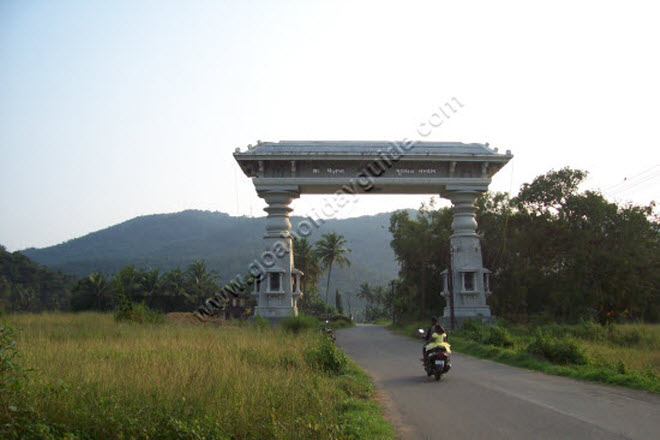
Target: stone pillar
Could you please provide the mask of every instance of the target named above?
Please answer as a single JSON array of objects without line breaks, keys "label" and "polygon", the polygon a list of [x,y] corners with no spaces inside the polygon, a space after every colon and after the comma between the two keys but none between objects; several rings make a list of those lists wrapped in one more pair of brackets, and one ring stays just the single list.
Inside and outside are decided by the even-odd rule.
[{"label": "stone pillar", "polygon": [[257,297],[257,306],[254,313],[271,321],[291,316],[298,316],[297,301],[302,294],[294,285],[294,277],[292,236],[290,234],[291,224],[288,216],[292,210],[289,206],[293,199],[298,198],[300,193],[297,187],[271,187],[257,188],[258,195],[265,200],[268,206],[264,209],[268,214],[266,221],[266,234],[263,239],[263,250],[257,266],[260,278],[255,281],[253,295]]},{"label": "stone pillar", "polygon": [[445,288],[443,295],[447,300],[447,306],[444,311],[443,318],[443,325],[449,325],[451,317],[450,300],[450,294],[453,294],[454,306],[454,314],[457,326],[461,326],[463,320],[470,317],[479,318],[485,323],[494,321],[489,307],[486,303],[486,299],[490,292],[488,277],[490,276],[490,271],[484,268],[479,236],[476,232],[477,226],[475,201],[480,191],[472,189],[456,189],[447,191],[443,196],[450,199],[454,205],[452,226],[453,234],[450,239],[451,255],[451,269],[445,275],[450,278],[452,289]]}]

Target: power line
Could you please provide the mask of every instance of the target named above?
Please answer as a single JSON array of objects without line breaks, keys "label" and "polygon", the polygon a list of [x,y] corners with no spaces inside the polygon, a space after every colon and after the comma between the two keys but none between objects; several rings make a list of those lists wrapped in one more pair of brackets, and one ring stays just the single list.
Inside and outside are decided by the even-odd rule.
[{"label": "power line", "polygon": [[[626,187],[632,183],[641,176],[655,169],[656,168],[660,167],[660,163],[653,166],[635,175],[630,178],[624,178],[624,181],[620,182],[609,187],[604,189],[603,193],[615,192],[622,188],[618,187]],[[648,177],[647,175],[642,178]]]},{"label": "power line", "polygon": [[652,175],[648,176],[643,179],[639,181],[635,182],[628,186],[620,188],[616,190],[609,192],[609,195],[612,196],[625,193],[647,182],[655,179],[660,177],[660,171]]}]

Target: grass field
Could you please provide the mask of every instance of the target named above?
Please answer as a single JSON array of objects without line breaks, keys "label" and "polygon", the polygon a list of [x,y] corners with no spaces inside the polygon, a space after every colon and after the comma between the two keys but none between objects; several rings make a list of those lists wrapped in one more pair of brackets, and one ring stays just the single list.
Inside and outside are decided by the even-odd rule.
[{"label": "grass field", "polygon": [[62,438],[199,438],[272,439],[393,438],[392,428],[382,417],[381,409],[372,399],[373,388],[370,379],[317,332],[309,331],[295,335],[282,330],[263,327],[176,324],[142,325],[115,322],[110,314],[82,313],[67,314],[16,315],[7,317],[7,323],[14,328],[21,364],[30,369],[20,390],[10,395],[12,410],[2,415],[4,435]]},{"label": "grass field", "polygon": [[[576,325],[563,325],[555,324],[535,327],[518,325],[505,325],[497,327],[483,327],[473,326],[451,332],[450,341],[453,350],[515,366],[541,371],[552,374],[641,389],[660,394],[660,324],[626,324],[602,326],[592,322],[584,322]],[[393,330],[411,336],[417,336],[415,331],[429,323],[415,323]]]}]

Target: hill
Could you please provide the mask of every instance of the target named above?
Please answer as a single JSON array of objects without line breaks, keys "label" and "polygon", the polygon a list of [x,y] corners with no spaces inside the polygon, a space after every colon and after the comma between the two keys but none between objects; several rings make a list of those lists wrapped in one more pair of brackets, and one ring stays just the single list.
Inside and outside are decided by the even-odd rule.
[{"label": "hill", "polygon": [[14,310],[33,311],[62,308],[66,305],[67,293],[75,281],[75,277],[68,276],[37,264],[25,256],[18,252],[9,253],[0,245],[0,313]]},{"label": "hill", "polygon": [[[169,270],[178,267],[184,268],[195,260],[204,260],[209,268],[217,271],[223,280],[227,280],[238,274],[245,273],[250,262],[260,254],[265,227],[265,217],[234,217],[224,213],[194,210],[189,210],[177,213],[142,216],[58,245],[40,249],[33,248],[25,249],[21,253],[38,263],[60,271],[82,277],[96,270],[110,275],[128,264],[141,268],[154,268]],[[332,289],[338,288],[342,292],[355,290],[361,282],[384,284],[396,277],[398,267],[390,247],[391,235],[388,231],[390,212],[375,215],[346,219],[329,219],[313,232],[309,239],[314,243],[323,233],[334,231],[346,238],[352,251],[350,257],[352,264],[350,268],[334,270]],[[294,227],[303,218],[291,217]]]}]

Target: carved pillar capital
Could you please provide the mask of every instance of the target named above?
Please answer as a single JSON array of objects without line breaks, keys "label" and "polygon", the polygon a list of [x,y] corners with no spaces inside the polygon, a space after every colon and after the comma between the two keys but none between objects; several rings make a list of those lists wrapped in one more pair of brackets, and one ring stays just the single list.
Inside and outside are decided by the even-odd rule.
[{"label": "carved pillar capital", "polygon": [[448,191],[443,195],[450,199],[453,205],[453,217],[452,228],[455,236],[477,236],[476,231],[477,227],[476,216],[476,199],[479,193],[478,191],[470,190],[457,190],[453,191]]},{"label": "carved pillar capital", "polygon": [[291,224],[289,218],[289,213],[293,210],[289,206],[292,201],[300,196],[300,192],[294,189],[284,188],[275,188],[270,188],[258,189],[257,194],[265,200],[268,206],[264,208],[268,215],[266,225],[267,237],[281,237],[285,238],[290,237],[289,232],[291,228]]}]

